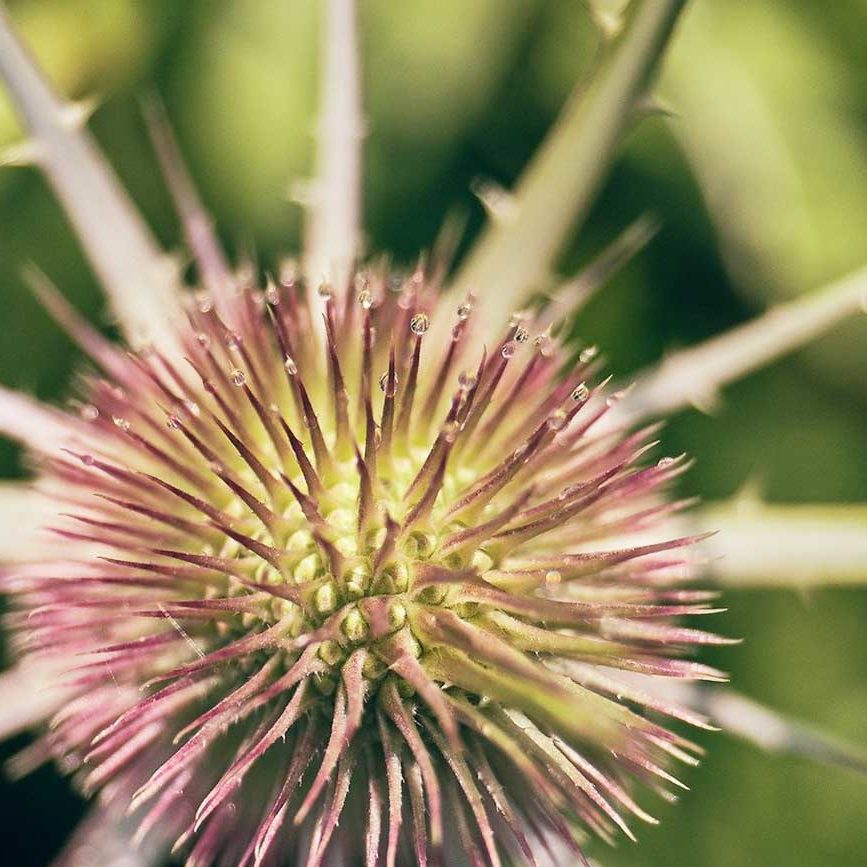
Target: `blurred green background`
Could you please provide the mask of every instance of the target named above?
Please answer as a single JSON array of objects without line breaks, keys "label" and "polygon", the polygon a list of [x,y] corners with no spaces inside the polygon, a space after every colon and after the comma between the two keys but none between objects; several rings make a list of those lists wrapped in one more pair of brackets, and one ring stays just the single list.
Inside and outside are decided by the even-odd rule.
[{"label": "blurred green background", "polygon": [[[757,0],[741,3],[694,0],[685,16],[662,76],[660,91],[676,116],[645,120],[635,128],[586,228],[565,253],[561,268],[568,275],[637,215],[652,209],[664,228],[652,245],[594,299],[576,326],[581,337],[600,343],[618,374],[638,369],[672,347],[697,341],[867,261],[867,1]],[[179,232],[143,131],[137,96],[156,89],[167,105],[197,180],[230,250],[254,245],[265,265],[298,246],[300,212],[289,196],[310,170],[320,0],[23,0],[9,4],[20,27],[57,84],[69,95],[101,99],[92,127],[165,244],[177,245]],[[368,247],[407,262],[432,242],[445,216],[457,208],[469,215],[470,234],[478,230],[483,211],[468,189],[478,176],[509,186],[592,58],[595,41],[585,4],[572,0],[360,0],[367,118],[365,214]],[[689,411],[672,420],[665,435],[667,453],[689,451],[698,462],[681,487],[708,500],[726,498],[751,481],[772,501],[867,502],[867,322],[862,317],[814,346],[727,390],[724,403],[711,418]],[[700,738],[711,750],[703,768],[685,774],[693,789],[676,808],[652,804],[663,825],[641,830],[641,843],[595,854],[608,865],[795,865],[853,867],[867,863],[867,779],[797,760],[770,757],[717,735]],[[710,660],[730,671],[740,690],[867,746],[867,589],[798,594],[734,592],[718,628],[747,640]],[[28,260],[36,261],[83,311],[107,327],[100,295],[62,216],[35,171],[9,168],[0,172],[0,292],[1,300],[0,381],[52,400],[63,396],[78,354],[23,287],[17,269]],[[3,864],[48,864],[83,807],[53,771],[45,769],[19,785],[0,784]],[[21,474],[18,450],[0,442],[0,472],[9,478]],[[0,145],[20,137],[9,108],[0,101]]]}]

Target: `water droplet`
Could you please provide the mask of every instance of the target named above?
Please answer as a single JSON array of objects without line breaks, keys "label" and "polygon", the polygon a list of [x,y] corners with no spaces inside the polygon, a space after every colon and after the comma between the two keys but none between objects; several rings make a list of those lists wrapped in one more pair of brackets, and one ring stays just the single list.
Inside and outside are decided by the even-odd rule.
[{"label": "water droplet", "polygon": [[414,314],[410,321],[410,328],[413,333],[420,336],[426,333],[430,326],[430,320],[428,315],[423,312]]},{"label": "water droplet", "polygon": [[82,463],[86,466],[93,466],[95,461],[93,455],[89,454],[82,454],[81,459]]},{"label": "water droplet", "polygon": [[297,278],[299,270],[298,262],[292,258],[288,258],[280,262],[278,278],[281,284],[288,287],[293,286]]},{"label": "water droplet", "polygon": [[240,335],[234,332],[229,332],[225,338],[225,344],[228,350],[235,352],[240,350],[242,343],[242,339]]},{"label": "water droplet", "polygon": [[580,352],[579,357],[579,363],[585,364],[593,360],[597,356],[599,351],[597,345],[587,347]]},{"label": "water droplet", "polygon": [[534,339],[534,345],[539,353],[544,357],[548,357],[551,352],[551,337],[546,333],[538,334]]},{"label": "water droplet", "polygon": [[557,570],[549,570],[545,576],[545,584],[550,587],[558,585],[562,580],[562,574]]},{"label": "water droplet", "polygon": [[570,396],[573,401],[578,402],[584,402],[590,397],[590,390],[586,384],[582,382],[573,390]]},{"label": "water droplet", "polygon": [[235,270],[235,282],[246,288],[253,289],[257,279],[257,269],[253,262],[245,258],[245,260],[239,263]]},{"label": "water droplet", "polygon": [[675,463],[675,459],[672,457],[662,457],[657,463],[657,467],[661,469],[665,469],[671,466]]},{"label": "water droplet", "polygon": [[202,290],[197,292],[195,296],[196,305],[200,313],[205,314],[209,313],[213,308],[213,300],[208,291]]},{"label": "water droplet", "polygon": [[129,421],[125,418],[118,416],[113,416],[112,420],[115,426],[124,431],[128,431],[131,429],[131,425]]},{"label": "water droplet", "polygon": [[99,411],[97,407],[91,404],[85,404],[80,409],[80,417],[84,420],[90,422],[95,421],[99,416]]},{"label": "water droplet", "polygon": [[463,371],[459,374],[458,381],[459,386],[463,391],[468,391],[474,387],[476,383],[476,377],[467,371]]},{"label": "water droplet", "polygon": [[562,409],[554,412],[547,420],[547,424],[550,429],[556,431],[562,430],[565,426],[567,421],[567,414]]},{"label": "water droplet", "polygon": [[283,366],[287,373],[291,376],[295,376],[298,372],[298,368],[296,363],[292,357],[288,355],[284,357]]},{"label": "water droplet", "polygon": [[196,339],[200,346],[204,348],[208,348],[211,343],[211,337],[205,332],[198,332],[196,335]]},{"label": "water droplet", "polygon": [[181,419],[176,415],[170,415],[167,419],[166,424],[168,428],[172,430],[176,430],[180,429],[181,425]]},{"label": "water droplet", "polygon": [[222,464],[217,461],[211,461],[208,465],[210,470],[214,473],[218,475],[224,473],[224,468]]},{"label": "water droplet", "polygon": [[504,344],[501,350],[502,357],[507,359],[512,357],[514,355],[516,347],[515,347],[514,343],[509,342],[509,343]]},{"label": "water droplet", "polygon": [[568,499],[573,497],[587,488],[588,483],[584,482],[578,482],[564,487],[560,495],[560,499]]},{"label": "water droplet", "polygon": [[443,435],[447,442],[453,442],[455,439],[460,427],[459,423],[453,420],[445,424],[442,429]]},{"label": "water droplet", "polygon": [[319,296],[320,297],[326,300],[330,299],[333,293],[332,288],[330,284],[326,282],[322,282],[319,286],[317,291]]},{"label": "water droplet", "polygon": [[361,307],[365,310],[371,309],[373,305],[373,294],[367,289],[363,289],[358,295],[358,301]]},{"label": "water droplet", "polygon": [[398,382],[397,377],[394,378],[394,383],[390,382],[388,373],[384,373],[379,380],[379,385],[384,394],[389,397],[393,397],[396,391],[396,387]]},{"label": "water droplet", "polygon": [[468,302],[464,302],[458,306],[457,311],[457,315],[460,320],[464,321],[468,319],[472,311],[472,305]]},{"label": "water droplet", "polygon": [[518,343],[525,343],[529,338],[529,333],[524,327],[518,326],[515,331],[513,339]]},{"label": "water droplet", "polygon": [[238,387],[243,387],[246,383],[246,375],[242,370],[235,368],[230,372],[230,377],[232,384]]},{"label": "water droplet", "polygon": [[273,283],[269,283],[265,290],[264,297],[267,303],[273,306],[279,305],[281,299],[278,288]]}]

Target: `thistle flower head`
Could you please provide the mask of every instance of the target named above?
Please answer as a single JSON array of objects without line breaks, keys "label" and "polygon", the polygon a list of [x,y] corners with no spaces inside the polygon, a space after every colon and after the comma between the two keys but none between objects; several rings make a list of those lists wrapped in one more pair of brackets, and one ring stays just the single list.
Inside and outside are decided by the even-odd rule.
[{"label": "thistle flower head", "polygon": [[[396,863],[402,848],[422,864],[446,845],[480,863],[533,858],[529,837],[555,834],[580,855],[585,832],[631,834],[622,813],[648,818],[627,793],[624,777],[662,786],[675,781],[664,768],[671,755],[686,758],[695,747],[664,727],[657,715],[701,719],[630,690],[606,673],[616,669],[665,676],[716,679],[719,673],[680,658],[684,649],[716,638],[672,620],[709,611],[706,593],[680,589],[688,539],[661,540],[639,547],[618,547],[614,538],[647,529],[674,507],[660,493],[685,466],[684,459],[646,460],[651,429],[595,436],[594,427],[618,398],[599,383],[597,350],[586,347],[561,376],[564,355],[533,312],[517,316],[488,349],[473,340],[473,300],[437,306],[432,287],[421,268],[404,279],[379,271],[357,273],[350,290],[306,290],[287,267],[280,281],[234,293],[220,316],[209,294],[198,294],[177,337],[185,362],[181,367],[155,348],[124,354],[88,334],[105,373],[83,376],[78,419],[67,451],[44,461],[42,481],[66,516],[53,528],[71,547],[62,558],[21,568],[13,577],[21,649],[63,662],[69,695],[43,745],[76,771],[84,789],[132,803],[142,836],[155,826],[177,838],[191,863],[321,863],[340,839],[366,841],[368,863]],[[442,341],[430,327],[433,318],[450,321]]]},{"label": "thistle flower head", "polygon": [[[139,843],[170,841],[191,867],[219,864],[537,864],[541,856],[584,863],[587,840],[632,835],[631,820],[653,821],[634,799],[641,785],[671,798],[673,762],[695,763],[698,747],[668,727],[670,720],[705,726],[705,717],[635,683],[723,679],[721,673],[688,658],[693,647],[725,642],[682,618],[712,613],[711,594],[688,588],[691,537],[675,537],[665,522],[687,503],[667,499],[667,484],[687,468],[685,458],[651,458],[655,426],[635,430],[635,417],[681,406],[835,322],[861,303],[860,279],[771,318],[774,346],[764,346],[765,325],[755,325],[689,353],[646,379],[629,412],[620,412],[593,345],[573,353],[557,338],[561,315],[648,238],[648,224],[639,220],[553,306],[531,296],[572,222],[587,210],[614,143],[643,97],[682,1],[638,1],[583,100],[571,104],[517,191],[509,219],[488,229],[452,282],[472,293],[442,291],[447,267],[441,255],[403,276],[375,263],[358,270],[360,115],[351,0],[330,0],[320,171],[302,273],[289,262],[262,285],[255,268],[230,269],[156,108],[155,140],[203,289],[188,294],[79,122],[39,75],[0,7],[0,70],[34,138],[24,150],[35,155],[65,207],[132,343],[118,348],[80,319],[38,271],[28,275],[40,297],[93,361],[65,412],[0,389],[0,429],[29,445],[58,546],[44,546],[3,571],[14,648],[55,686],[53,697],[26,711],[47,730],[11,764],[19,773],[52,756],[105,805],[104,823],[127,811]],[[504,325],[503,308],[523,307]]]}]

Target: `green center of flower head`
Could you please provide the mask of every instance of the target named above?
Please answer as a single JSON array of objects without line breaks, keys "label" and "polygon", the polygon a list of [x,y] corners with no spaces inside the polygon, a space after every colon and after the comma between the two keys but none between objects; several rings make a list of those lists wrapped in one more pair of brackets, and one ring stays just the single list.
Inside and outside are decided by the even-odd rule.
[{"label": "green center of flower head", "polygon": [[[413,508],[403,497],[423,466],[427,451],[422,444],[408,447],[403,456],[391,460],[387,475],[381,468],[372,512],[388,516],[389,526],[360,526],[358,510],[361,488],[356,460],[335,463],[334,476],[341,480],[323,490],[316,504],[324,524],[313,532],[301,506],[293,502],[284,514],[286,542],[283,548],[286,567],[295,584],[310,587],[303,607],[287,601],[278,607],[281,616],[292,621],[287,631],[296,636],[314,632],[335,615],[340,618],[339,635],[321,641],[317,653],[334,671],[317,677],[315,681],[321,691],[331,693],[336,685],[335,674],[353,648],[360,646],[380,649],[365,656],[362,674],[369,679],[380,679],[389,669],[385,660],[397,652],[388,646],[392,635],[406,626],[413,600],[423,604],[449,606],[446,588],[424,583],[426,565],[454,569],[470,567],[484,571],[494,563],[481,547],[462,552],[442,545],[450,536],[466,529],[466,524],[448,521],[443,507],[435,507],[407,533],[398,530]],[[447,473],[442,483],[442,499],[447,503],[459,487],[459,473]],[[417,659],[424,651],[417,632],[410,629],[401,648],[409,648]],[[260,580],[281,585],[286,579],[269,564],[260,566]],[[471,605],[452,606],[465,615]],[[341,574],[333,574],[334,560],[340,563]],[[401,692],[406,696],[412,691],[401,681]]]},{"label": "green center of flower head", "polygon": [[[317,655],[331,670],[314,674],[313,682],[325,696],[335,692],[340,668],[354,648],[367,648],[362,669],[364,678],[377,681],[389,671],[389,662],[409,651],[417,659],[424,653],[423,630],[414,628],[408,614],[417,606],[441,606],[465,618],[477,610],[478,604],[451,600],[447,584],[438,583],[435,577],[452,572],[484,573],[494,566],[494,559],[486,550],[486,535],[467,537],[468,522],[451,514],[456,498],[477,478],[471,463],[443,462],[437,471],[434,460],[452,449],[461,424],[451,418],[437,431],[429,426],[395,430],[393,417],[388,452],[383,454],[381,426],[375,426],[368,464],[360,453],[346,460],[336,431],[322,431],[320,467],[298,471],[294,480],[285,479],[294,495],[279,515],[274,514],[266,535],[251,521],[251,534],[269,537],[270,544],[279,550],[275,559],[250,558],[248,546],[227,537],[220,556],[237,558],[251,568],[256,581],[276,589],[281,586],[305,588],[293,601],[279,598],[244,616],[242,625],[248,629],[258,621],[283,624],[287,635],[296,638],[329,634],[317,643]],[[378,378],[384,409],[400,390],[400,381],[394,369]],[[467,400],[477,385],[477,376],[465,371],[456,376],[460,400]],[[427,313],[416,313],[409,320],[409,331],[420,341],[431,325]],[[512,356],[516,342],[527,342],[527,330],[517,327],[512,339],[499,350],[504,361]],[[247,376],[238,368],[229,375],[234,386],[246,388]],[[239,519],[252,518],[243,499],[234,503]],[[299,375],[295,360],[287,356],[283,366],[292,378]],[[571,398],[576,402],[588,399],[589,390],[582,384]],[[472,309],[468,303],[458,307],[458,319],[463,323]],[[249,591],[243,581],[234,581],[232,592],[244,595]],[[401,678],[398,689],[406,698],[414,689]],[[496,514],[498,508],[488,505],[479,512],[483,519]],[[552,430],[559,424],[559,412],[547,422]],[[360,303],[366,308],[370,298],[362,292]],[[306,496],[299,488],[308,483]],[[431,446],[440,445],[440,455]]]},{"label": "green center of flower head", "polygon": [[[341,667],[355,648],[364,648],[363,677],[377,681],[408,654],[417,659],[438,644],[424,624],[437,625],[426,613],[434,606],[466,620],[478,614],[479,604],[454,585],[467,578],[491,577],[505,547],[495,535],[520,512],[515,506],[526,501],[524,485],[510,485],[517,470],[523,469],[530,447],[553,439],[591,395],[583,381],[560,397],[567,405],[552,407],[532,441],[520,443],[499,465],[490,458],[492,494],[506,488],[512,502],[504,511],[503,497],[485,496],[477,458],[483,444],[475,444],[476,455],[464,452],[459,435],[472,432],[483,419],[483,411],[471,412],[475,400],[493,403],[494,391],[514,354],[528,342],[529,333],[516,317],[492,365],[485,359],[476,372],[459,372],[450,411],[439,426],[431,422],[442,385],[435,383],[426,408],[426,424],[413,419],[414,390],[428,378],[420,365],[422,339],[431,325],[426,312],[405,315],[416,348],[406,347],[405,373],[410,385],[402,388],[393,345],[388,370],[379,377],[381,420],[377,426],[368,418],[365,456],[346,433],[347,395],[338,395],[333,430],[324,430],[311,407],[304,414],[316,461],[308,462],[301,443],[289,434],[299,462],[293,479],[281,472],[289,490],[276,498],[284,506],[263,522],[261,510],[250,515],[250,499],[242,497],[232,504],[242,524],[246,521],[251,537],[268,541],[270,556],[250,559],[250,543],[226,537],[220,556],[239,558],[260,586],[294,589],[291,598],[266,599],[262,608],[245,613],[241,626],[251,628],[257,620],[279,625],[302,646],[315,640],[318,658],[329,667],[314,674],[313,682],[325,696],[335,692]],[[541,334],[528,354],[531,366],[544,361],[548,338]],[[467,303],[459,305],[452,343],[458,342],[472,307]],[[228,376],[234,387],[248,389],[247,375],[237,367]],[[300,376],[297,361],[287,354],[283,366],[291,382]],[[373,306],[371,293],[363,290],[358,301],[366,312]],[[557,569],[544,569],[546,587],[560,580]],[[403,677],[397,681],[401,695],[408,698],[414,689]],[[247,596],[249,582],[234,580],[232,592]],[[332,344],[332,382],[342,379]],[[579,364],[585,368],[596,356],[595,348],[583,353]],[[499,406],[498,422],[508,422],[508,406]],[[178,418],[170,426],[182,427]]]}]

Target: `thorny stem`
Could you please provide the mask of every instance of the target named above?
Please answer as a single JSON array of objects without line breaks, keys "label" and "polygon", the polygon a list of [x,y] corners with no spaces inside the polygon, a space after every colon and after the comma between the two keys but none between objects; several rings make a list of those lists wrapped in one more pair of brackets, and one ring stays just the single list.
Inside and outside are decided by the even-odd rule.
[{"label": "thorny stem", "polygon": [[860,505],[769,505],[758,503],[709,504],[686,518],[691,532],[712,529],[720,532],[702,543],[702,550],[710,558],[706,571],[710,578],[731,588],[776,587],[804,588],[830,586],[862,586],[867,584],[867,507]]},{"label": "thorny stem", "polygon": [[637,102],[646,97],[659,61],[686,0],[638,0],[622,34],[607,48],[608,54],[588,89],[579,84],[557,123],[518,182],[514,195],[514,210],[507,219],[490,223],[452,282],[463,293],[493,286],[497,290],[480,294],[478,321],[486,331],[479,338],[486,339],[545,279],[569,231],[579,226],[587,215],[615,154],[618,142],[634,118]]},{"label": "thorny stem", "polygon": [[329,0],[323,38],[322,106],[317,133],[317,174],[311,190],[304,258],[309,284],[314,287],[324,280],[333,284],[337,292],[342,292],[359,251],[360,239],[361,182],[361,143],[363,128],[354,0]]},{"label": "thorny stem", "polygon": [[863,268],[821,289],[789,303],[779,305],[759,317],[696,346],[671,354],[656,367],[638,377],[634,388],[609,418],[608,423],[637,423],[643,420],[670,414],[691,404],[701,409],[711,409],[722,387],[758,369],[777,358],[808,344],[846,318],[864,310],[867,303],[867,268]]},{"label": "thorny stem", "polygon": [[13,29],[12,21],[4,6],[0,5],[0,75],[31,136],[27,146],[33,160],[44,173],[75,229],[89,260],[112,302],[114,311],[133,344],[150,342],[172,353],[175,346],[171,312],[178,306],[175,291],[178,284],[177,270],[158,244],[85,127],[84,119],[76,106],[58,98]]}]

